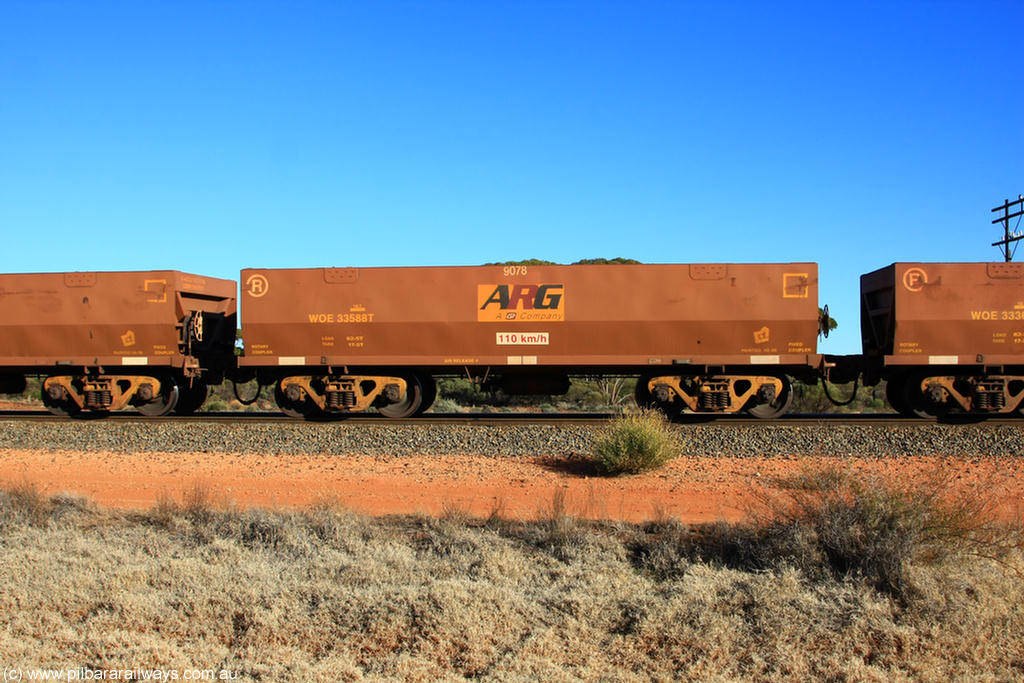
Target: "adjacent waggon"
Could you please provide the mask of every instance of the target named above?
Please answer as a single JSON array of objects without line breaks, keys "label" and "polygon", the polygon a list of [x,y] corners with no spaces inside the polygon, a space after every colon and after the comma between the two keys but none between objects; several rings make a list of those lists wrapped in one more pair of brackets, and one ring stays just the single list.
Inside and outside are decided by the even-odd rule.
[{"label": "adjacent waggon", "polygon": [[980,414],[1006,414],[1020,409],[1024,395],[1024,264],[1000,262],[996,263],[897,263],[861,276],[861,320],[863,352],[852,365],[870,385],[886,379],[886,395],[891,405],[902,414],[940,416],[952,412]]},{"label": "adjacent waggon", "polygon": [[26,374],[43,376],[42,399],[49,411],[66,416],[84,411],[105,412],[130,406],[147,415],[194,412],[206,399],[208,383],[221,383],[234,366],[236,315],[236,282],[172,271],[139,272],[83,272],[0,275],[0,390],[9,393],[24,389]]},{"label": "adjacent waggon", "polygon": [[[785,413],[793,400],[792,380],[886,382],[888,400],[906,415],[1003,414],[1020,410],[1024,396],[1024,267],[1011,263],[897,263],[861,277],[863,353],[853,356],[821,356],[816,349],[819,335],[828,330],[828,316],[818,308],[818,271],[816,263],[768,264],[558,265],[496,265],[473,267],[245,269],[238,283],[172,271],[0,275],[0,393],[23,391],[26,375],[42,376],[42,401],[54,413],[105,412],[130,406],[146,414],[189,413],[202,405],[209,384],[254,379],[271,390],[283,412],[298,418],[375,410],[388,417],[410,417],[429,409],[436,395],[437,377],[462,376],[509,394],[565,392],[575,376],[637,377],[636,400],[668,413],[746,414],[768,419]],[[236,354],[236,286],[239,290],[244,354]]]}]

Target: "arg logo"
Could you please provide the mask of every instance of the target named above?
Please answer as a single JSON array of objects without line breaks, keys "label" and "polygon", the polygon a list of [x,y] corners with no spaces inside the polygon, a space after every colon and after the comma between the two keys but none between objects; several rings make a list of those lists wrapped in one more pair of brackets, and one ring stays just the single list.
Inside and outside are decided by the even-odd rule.
[{"label": "arg logo", "polygon": [[478,286],[478,322],[515,322],[563,321],[565,312],[565,299],[564,284],[484,284]]}]

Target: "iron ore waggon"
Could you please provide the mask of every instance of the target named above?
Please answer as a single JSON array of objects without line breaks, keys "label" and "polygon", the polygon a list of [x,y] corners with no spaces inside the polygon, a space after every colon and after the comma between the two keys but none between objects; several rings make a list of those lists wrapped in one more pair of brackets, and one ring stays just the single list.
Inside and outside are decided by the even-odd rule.
[{"label": "iron ore waggon", "polygon": [[79,272],[0,275],[0,392],[24,391],[26,374],[43,376],[42,401],[51,412],[67,415],[85,410],[103,412],[131,406],[148,416],[192,412],[205,401],[208,383],[221,383],[234,364],[236,317],[236,282],[171,271],[138,272]]},{"label": "iron ore waggon", "polygon": [[817,264],[809,263],[780,264],[586,265],[499,265],[472,267],[249,269],[241,271],[241,308],[245,353],[239,360],[240,374],[258,377],[261,384],[272,385],[280,408],[293,416],[364,410],[374,405],[384,416],[405,417],[427,410],[436,395],[435,376],[466,376],[510,393],[565,393],[573,375],[622,375],[638,377],[637,400],[672,414],[684,411],[723,413],[747,412],[762,418],[783,414],[793,400],[789,376],[814,381],[820,361],[815,348],[819,328]]},{"label": "iron ore waggon", "polygon": [[861,276],[861,320],[863,355],[853,358],[866,383],[873,384],[885,378],[887,400],[897,411],[909,415],[943,415],[953,411],[985,415],[1017,411],[1024,397],[1024,263],[991,262],[987,263],[897,263]]},{"label": "iron ore waggon", "polygon": [[[816,352],[818,334],[828,329],[828,314],[818,310],[818,273],[816,263],[770,264],[578,265],[495,265],[472,267],[245,269],[238,283],[174,271],[49,273],[0,275],[0,394],[24,391],[26,375],[42,376],[42,401],[53,413],[104,412],[130,407],[149,415],[192,412],[204,402],[208,384],[255,379],[272,390],[280,409],[295,417],[376,409],[389,418],[423,413],[436,398],[436,377],[462,376],[509,394],[563,394],[575,376],[636,376],[636,401],[674,415],[685,412],[723,414],[743,412],[766,419],[784,414],[792,402],[791,380],[885,383],[889,404],[910,417],[962,413],[985,416],[1024,410],[1024,263],[897,263],[861,276],[862,354],[824,357]],[[236,302],[241,305],[244,355],[235,356]]]}]

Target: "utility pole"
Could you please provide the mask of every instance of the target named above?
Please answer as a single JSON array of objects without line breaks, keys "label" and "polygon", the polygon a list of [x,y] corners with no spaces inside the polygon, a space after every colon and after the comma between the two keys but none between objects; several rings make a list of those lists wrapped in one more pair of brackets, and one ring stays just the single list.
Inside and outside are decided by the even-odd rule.
[{"label": "utility pole", "polygon": [[[1015,230],[1011,235],[1010,228],[1010,218],[1018,218],[1017,224],[1019,225],[1021,216],[1024,215],[1024,195],[1019,195],[1018,200],[1012,203],[1008,200],[1004,200],[1004,204],[991,210],[993,212],[1002,211],[1002,216],[992,221],[992,224],[1003,223],[1004,231],[1004,239],[991,244],[994,246],[999,246],[1004,256],[1005,261],[1009,263],[1012,259],[1013,253],[1010,248],[1011,243],[1024,239],[1024,235]],[[1016,213],[1010,213],[1011,209],[1015,209]]]}]

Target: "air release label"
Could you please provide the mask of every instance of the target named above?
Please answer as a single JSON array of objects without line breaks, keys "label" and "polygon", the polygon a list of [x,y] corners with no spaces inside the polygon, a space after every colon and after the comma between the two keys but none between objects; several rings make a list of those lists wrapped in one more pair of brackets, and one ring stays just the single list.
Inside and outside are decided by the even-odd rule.
[{"label": "air release label", "polygon": [[497,332],[496,337],[497,345],[549,345],[549,332]]}]

